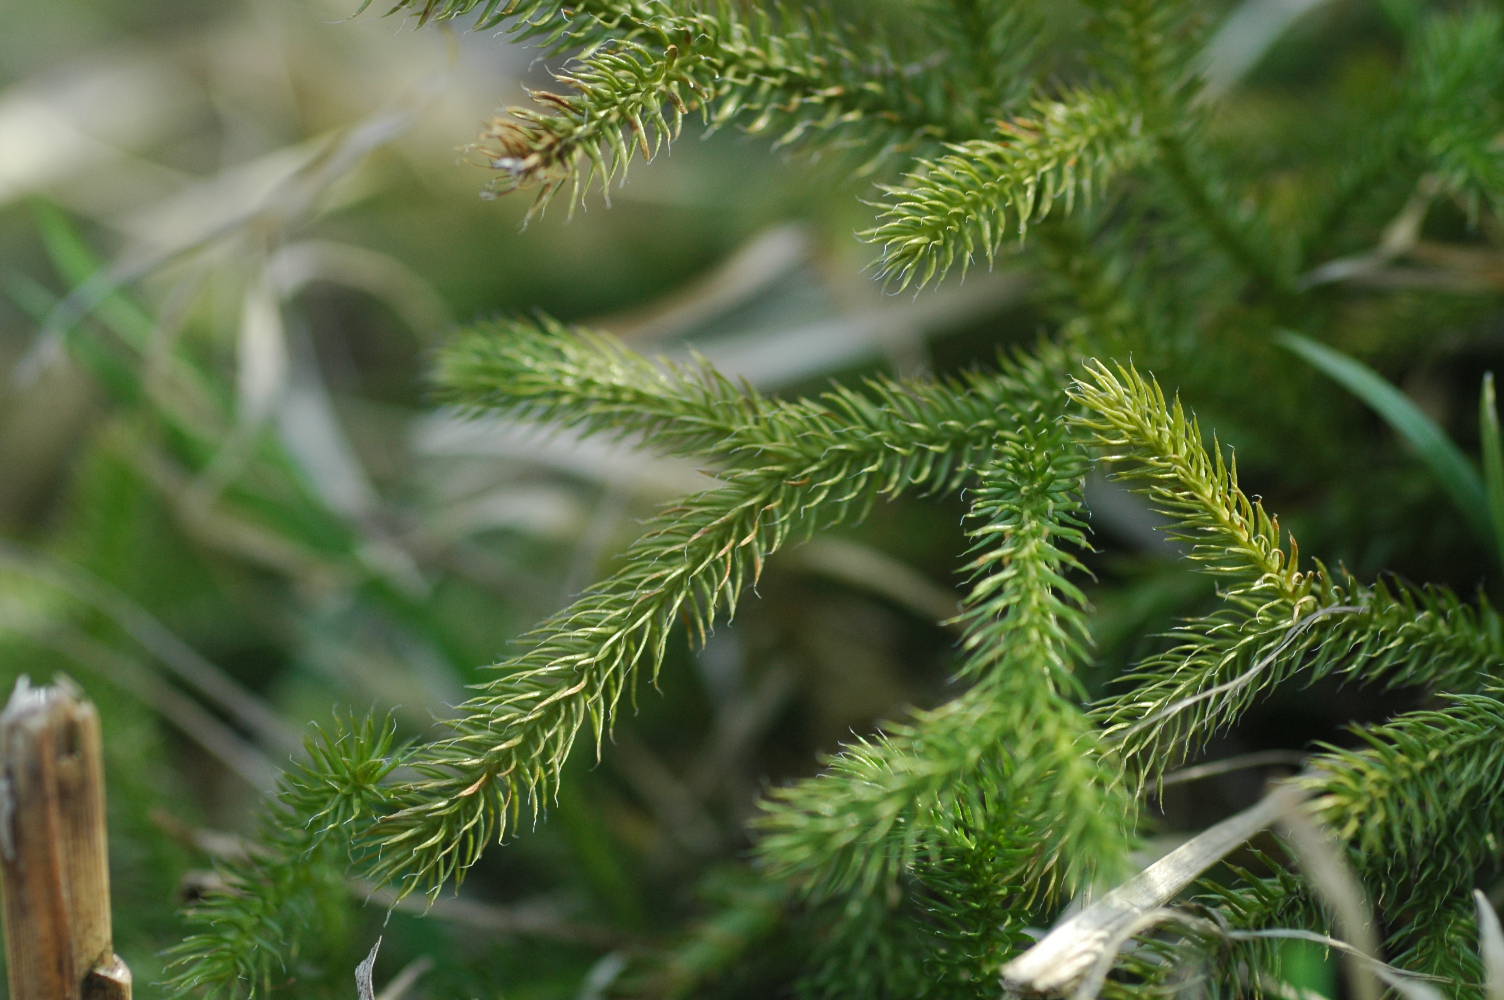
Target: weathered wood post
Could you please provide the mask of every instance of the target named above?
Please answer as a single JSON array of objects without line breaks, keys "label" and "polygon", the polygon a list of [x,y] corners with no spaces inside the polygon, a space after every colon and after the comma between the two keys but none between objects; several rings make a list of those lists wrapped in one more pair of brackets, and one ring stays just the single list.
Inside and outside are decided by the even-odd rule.
[{"label": "weathered wood post", "polygon": [[6,948],[10,1000],[131,1000],[131,977],[128,968],[113,952],[110,905],[104,787],[99,719],[95,708],[65,679],[47,687],[33,687],[24,676],[19,680],[0,719],[0,884],[3,888]]}]

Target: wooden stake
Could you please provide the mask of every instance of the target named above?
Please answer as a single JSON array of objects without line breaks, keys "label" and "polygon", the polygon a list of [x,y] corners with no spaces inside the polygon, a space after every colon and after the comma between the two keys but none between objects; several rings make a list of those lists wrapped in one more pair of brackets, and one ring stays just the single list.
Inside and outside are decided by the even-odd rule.
[{"label": "wooden stake", "polygon": [[21,677],[0,719],[0,883],[2,887],[10,1000],[131,1000],[130,971],[113,952],[100,728],[97,711],[70,682],[62,680],[50,687],[37,688]]}]

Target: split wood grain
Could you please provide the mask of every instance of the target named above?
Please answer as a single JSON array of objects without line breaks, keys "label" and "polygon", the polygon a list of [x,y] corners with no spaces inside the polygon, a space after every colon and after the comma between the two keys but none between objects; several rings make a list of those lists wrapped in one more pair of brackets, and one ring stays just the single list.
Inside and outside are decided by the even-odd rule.
[{"label": "split wood grain", "polygon": [[40,689],[21,678],[0,718],[0,883],[2,887],[10,1000],[131,1000],[131,977],[127,966],[113,953],[100,725],[97,710],[66,680]]}]

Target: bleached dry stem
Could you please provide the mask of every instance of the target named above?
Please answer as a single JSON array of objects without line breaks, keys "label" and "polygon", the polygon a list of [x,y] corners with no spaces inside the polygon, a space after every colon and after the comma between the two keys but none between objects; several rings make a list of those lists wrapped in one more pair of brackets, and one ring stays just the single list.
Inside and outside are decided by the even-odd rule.
[{"label": "bleached dry stem", "polygon": [[1034,946],[1002,969],[1002,985],[1009,991],[1028,996],[1065,996],[1076,990],[1109,951],[1116,952],[1148,914],[1164,906],[1224,856],[1295,809],[1312,793],[1292,781],[1281,784],[1256,804],[1203,831],[1098,900],[1061,922]]}]

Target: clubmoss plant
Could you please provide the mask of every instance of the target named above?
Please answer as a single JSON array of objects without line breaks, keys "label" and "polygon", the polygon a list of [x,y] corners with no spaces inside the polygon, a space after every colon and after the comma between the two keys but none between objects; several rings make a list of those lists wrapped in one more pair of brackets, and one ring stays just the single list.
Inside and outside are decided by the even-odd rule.
[{"label": "clubmoss plant", "polygon": [[[565,763],[580,741],[605,754],[620,710],[657,676],[676,631],[698,642],[733,613],[778,553],[902,493],[959,497],[968,510],[953,693],[833,752],[814,776],[772,790],[754,827],[756,878],[679,943],[663,946],[650,995],[708,995],[790,916],[810,931],[782,939],[793,988],[810,997],[1002,996],[1002,972],[1078,893],[1103,890],[1132,876],[1166,778],[1280,691],[1331,680],[1408,699],[1390,718],[1310,751],[1297,780],[1367,892],[1390,965],[1435,979],[1396,978],[1403,988],[1483,996],[1472,890],[1498,870],[1504,806],[1504,627],[1466,571],[1431,584],[1331,567],[1243,488],[1227,436],[1291,494],[1329,487],[1354,528],[1316,531],[1340,555],[1363,526],[1362,469],[1399,448],[1363,422],[1360,407],[1288,350],[1288,332],[1385,365],[1431,336],[1424,327],[1387,334],[1370,322],[1443,295],[1497,335],[1504,164],[1504,16],[1491,4],[1389,4],[1373,39],[1344,39],[1341,18],[1301,27],[1305,44],[1366,46],[1388,68],[1382,96],[1348,102],[1341,81],[1308,80],[1257,105],[1257,81],[1209,82],[1208,57],[1230,33],[1261,50],[1280,44],[1252,8],[1145,0],[1072,4],[938,0],[852,14],[800,4],[623,0],[413,0],[393,12],[505,32],[556,56],[555,87],[490,122],[471,149],[493,174],[488,192],[534,191],[540,211],[567,188],[570,206],[606,191],[693,126],[732,127],[811,151],[854,150],[840,168],[870,174],[877,279],[910,293],[1004,260],[1034,276],[1048,335],[978,371],[926,380],[879,378],[800,399],[771,398],[704,365],[656,363],[601,335],[541,317],[478,322],[455,336],[435,374],[441,399],[466,412],[522,415],[701,461],[718,482],[660,512],[605,578],[542,624],[457,707],[440,739],[403,744],[370,722],[324,735],[268,813],[264,848],[227,873],[231,889],[189,913],[195,931],[175,954],[175,996],[271,996],[333,867],[405,895],[455,888],[489,848],[526,829],[558,798]],[[1333,933],[1324,898],[1294,862],[1272,851],[1257,872],[1229,866],[1143,934],[1100,943],[1103,996],[1287,996],[1268,932]],[[1084,485],[1096,467],[1158,514],[1189,569],[1208,577],[1215,595],[1104,686],[1093,640],[1093,517]]]}]

